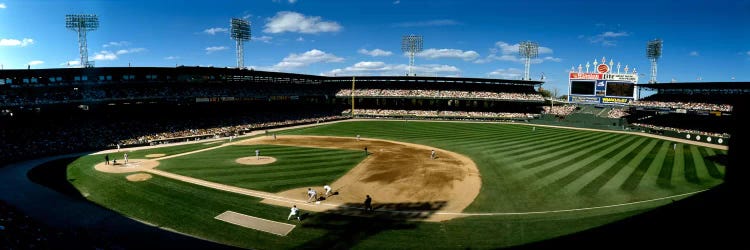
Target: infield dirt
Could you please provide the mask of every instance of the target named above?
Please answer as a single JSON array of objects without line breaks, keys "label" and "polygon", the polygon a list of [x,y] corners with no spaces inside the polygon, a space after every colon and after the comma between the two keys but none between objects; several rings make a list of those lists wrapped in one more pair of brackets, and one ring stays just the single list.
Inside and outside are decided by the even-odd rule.
[{"label": "infield dirt", "polygon": [[[481,180],[478,169],[472,160],[465,156],[452,152],[417,144],[362,138],[358,141],[354,138],[314,136],[278,136],[277,139],[262,137],[245,141],[241,144],[264,144],[358,150],[364,152],[366,146],[368,155],[364,160],[333,183],[328,183],[338,194],[327,197],[322,203],[333,204],[362,204],[367,194],[373,198],[373,206],[377,209],[379,203],[402,204],[427,203],[444,205],[437,212],[447,212],[460,213],[477,197],[481,186]],[[317,186],[298,188],[277,193],[277,195],[292,199],[307,200],[307,188],[314,188],[318,194],[325,195],[322,186],[327,183],[321,183]],[[331,207],[311,204],[302,204],[304,209],[315,211],[325,211]],[[434,215],[427,220],[438,221],[454,218],[456,216]],[[265,199],[264,203],[287,206],[288,203]],[[437,158],[432,159],[430,155],[434,148]]]}]

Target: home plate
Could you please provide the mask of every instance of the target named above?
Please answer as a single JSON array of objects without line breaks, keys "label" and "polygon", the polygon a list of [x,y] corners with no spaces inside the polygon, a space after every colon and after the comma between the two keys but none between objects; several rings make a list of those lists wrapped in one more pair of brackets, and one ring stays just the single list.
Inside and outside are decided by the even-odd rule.
[{"label": "home plate", "polygon": [[295,225],[273,221],[251,216],[231,211],[225,211],[225,212],[216,216],[215,219],[221,220],[226,222],[240,226],[257,230],[282,236],[285,236],[292,231]]}]

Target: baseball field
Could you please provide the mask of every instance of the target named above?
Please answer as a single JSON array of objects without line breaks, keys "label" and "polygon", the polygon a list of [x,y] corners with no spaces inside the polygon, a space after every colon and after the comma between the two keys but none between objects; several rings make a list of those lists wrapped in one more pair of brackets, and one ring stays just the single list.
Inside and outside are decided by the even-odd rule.
[{"label": "baseball field", "polygon": [[[722,183],[725,167],[715,160],[726,154],[726,150],[629,134],[516,124],[400,121],[351,121],[277,131],[277,138],[262,135],[238,139],[127,151],[129,160],[125,165],[122,151],[105,153],[118,160],[118,165],[104,164],[104,153],[82,156],[68,167],[68,179],[87,199],[124,215],[158,227],[233,246],[266,249],[311,247],[324,248],[488,248],[515,246],[569,234],[611,223],[690,196]],[[316,202],[308,202],[307,189],[312,188],[322,195],[324,184],[330,184],[336,193]],[[302,221],[287,220],[291,205],[300,207]],[[375,212],[361,210],[365,195],[372,195]],[[433,149],[438,157],[429,157]]]}]

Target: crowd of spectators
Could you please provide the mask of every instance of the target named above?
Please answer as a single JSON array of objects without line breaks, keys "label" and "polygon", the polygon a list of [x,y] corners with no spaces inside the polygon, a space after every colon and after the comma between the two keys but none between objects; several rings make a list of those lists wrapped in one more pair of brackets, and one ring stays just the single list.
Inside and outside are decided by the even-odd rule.
[{"label": "crowd of spectators", "polygon": [[[534,117],[533,114],[521,113],[495,112],[462,111],[449,111],[427,110],[403,110],[381,109],[355,109],[355,115],[371,116],[378,117],[394,117],[403,116],[426,117],[428,118],[433,117],[450,117],[473,118],[511,119],[529,119]],[[347,114],[351,113],[351,110],[346,110],[341,114]]]},{"label": "crowd of spectators", "polygon": [[557,116],[561,116],[563,117],[569,115],[575,111],[577,106],[573,105],[559,105],[557,106],[552,106],[554,107],[548,106],[544,106],[543,109],[543,113]]},{"label": "crowd of spectators", "polygon": [[614,118],[618,119],[623,117],[629,115],[629,114],[626,109],[618,108],[612,108],[608,113],[607,117],[610,118]]},{"label": "crowd of spectators", "polygon": [[0,107],[6,107],[84,102],[94,102],[175,98],[199,98],[222,97],[249,98],[268,98],[274,96],[324,96],[333,92],[319,86],[296,85],[292,86],[281,85],[243,84],[185,84],[181,85],[137,84],[128,85],[106,86],[108,85],[48,87],[36,88],[6,89],[0,93]]},{"label": "crowd of spectators", "polygon": [[415,90],[405,89],[355,89],[353,93],[351,89],[341,89],[335,95],[339,97],[345,97],[352,96],[352,92],[355,96],[378,97],[415,97],[438,98],[449,98],[472,99],[503,100],[528,101],[544,101],[544,98],[538,93],[518,93],[508,92],[474,91],[442,90],[433,90],[419,89]]},{"label": "crowd of spectators", "polygon": [[671,131],[679,133],[696,134],[713,137],[720,138],[729,138],[730,134],[726,133],[722,133],[708,132],[689,129],[684,129],[671,127],[659,126],[649,124],[637,123],[631,123],[630,125],[638,127],[646,128],[654,130],[667,131]]},{"label": "crowd of spectators", "polygon": [[38,157],[91,150],[97,150],[115,147],[118,143],[122,146],[147,144],[155,140],[161,140],[171,138],[197,136],[222,136],[237,135],[254,130],[334,120],[346,118],[344,116],[328,113],[263,113],[259,112],[250,114],[231,116],[217,116],[205,117],[197,116],[189,118],[179,117],[169,117],[158,119],[139,117],[124,117],[116,119],[101,119],[91,118],[84,120],[77,119],[71,120],[39,120],[37,124],[28,127],[22,126],[7,128],[0,127],[0,158],[5,163]]},{"label": "crowd of spectators", "polygon": [[715,111],[730,112],[733,110],[733,106],[728,104],[715,104],[709,103],[691,102],[657,101],[639,100],[631,103],[632,106],[651,107],[663,108],[678,109],[694,110],[709,111]]}]

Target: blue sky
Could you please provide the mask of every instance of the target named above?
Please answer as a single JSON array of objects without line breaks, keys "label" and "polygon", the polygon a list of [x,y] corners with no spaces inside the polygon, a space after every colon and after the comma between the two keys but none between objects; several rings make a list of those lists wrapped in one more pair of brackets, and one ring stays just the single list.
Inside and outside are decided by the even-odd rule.
[{"label": "blue sky", "polygon": [[245,18],[251,22],[252,41],[245,43],[245,65],[256,69],[321,75],[403,75],[407,72],[408,58],[401,51],[400,41],[403,35],[416,34],[424,36],[424,51],[416,56],[416,70],[419,75],[482,77],[518,79],[522,76],[523,65],[517,54],[517,44],[524,40],[537,41],[541,47],[539,56],[531,67],[531,78],[538,79],[544,73],[549,89],[567,90],[567,73],[570,68],[604,56],[642,72],[641,83],[648,80],[649,62],[645,56],[645,44],[649,39],[660,38],[664,40],[663,56],[659,62],[658,81],[733,81],[750,81],[750,0],[730,1],[557,1],[389,0],[353,1],[273,0],[151,1],[101,0],[97,1],[49,0],[0,0],[0,62],[3,68],[54,68],[74,66],[79,57],[76,32],[64,29],[64,15],[69,14],[99,14],[100,28],[88,34],[89,55],[98,67],[199,65],[220,67],[235,66],[235,46],[227,31],[231,17]]}]

